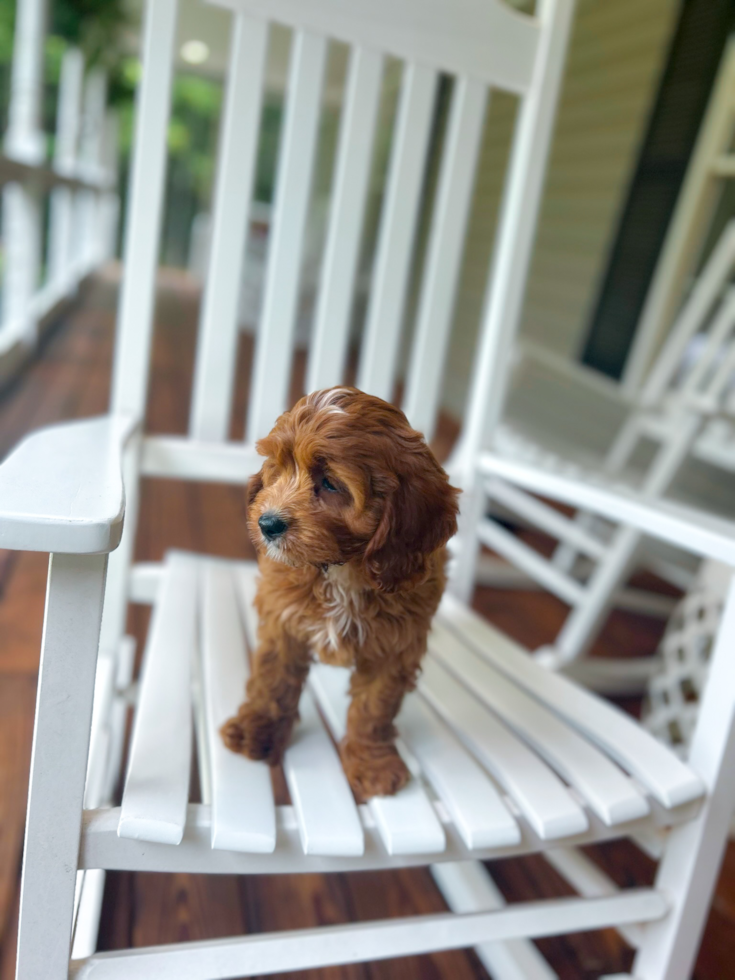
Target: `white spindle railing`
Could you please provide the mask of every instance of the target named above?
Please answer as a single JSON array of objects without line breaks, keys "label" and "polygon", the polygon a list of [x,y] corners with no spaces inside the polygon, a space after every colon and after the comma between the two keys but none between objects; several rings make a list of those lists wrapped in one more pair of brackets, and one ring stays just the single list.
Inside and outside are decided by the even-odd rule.
[{"label": "white spindle railing", "polygon": [[[0,379],[5,378],[5,364],[18,363],[18,349],[32,350],[38,338],[39,326],[60,303],[74,295],[81,280],[114,254],[119,203],[116,186],[117,122],[106,106],[106,79],[100,69],[85,71],[81,52],[71,48],[64,55],[59,83],[54,157],[47,161],[45,135],[41,127],[41,105],[43,82],[44,25],[47,21],[47,0],[25,0],[17,5],[8,127],[0,154],[0,183],[3,199],[2,228],[3,271],[0,310]],[[50,198],[49,230],[44,263],[42,225],[43,203],[47,194]]]}]

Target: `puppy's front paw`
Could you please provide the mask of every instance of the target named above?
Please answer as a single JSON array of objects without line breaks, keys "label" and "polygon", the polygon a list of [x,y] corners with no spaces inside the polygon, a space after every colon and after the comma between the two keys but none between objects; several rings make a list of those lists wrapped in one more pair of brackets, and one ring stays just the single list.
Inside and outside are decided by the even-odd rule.
[{"label": "puppy's front paw", "polygon": [[410,777],[409,771],[392,743],[381,743],[359,742],[345,738],[340,747],[340,752],[344,769],[352,789],[359,801],[366,801],[375,796],[388,796],[396,793],[405,786]]},{"label": "puppy's front paw", "polygon": [[244,755],[253,760],[263,760],[273,766],[279,764],[290,735],[294,719],[289,717],[281,717],[274,719],[250,703],[245,703],[239,710],[237,715],[229,719],[220,729],[221,736],[226,746],[232,751]]}]

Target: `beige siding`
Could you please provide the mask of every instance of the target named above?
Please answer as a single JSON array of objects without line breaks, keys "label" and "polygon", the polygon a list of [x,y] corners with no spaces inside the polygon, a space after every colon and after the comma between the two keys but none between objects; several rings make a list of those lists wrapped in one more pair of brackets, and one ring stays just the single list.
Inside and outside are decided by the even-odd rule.
[{"label": "beige siding", "polygon": [[[578,0],[578,4],[521,329],[521,333],[564,355],[574,358],[583,342],[596,292],[645,127],[679,5],[678,0]],[[480,164],[445,387],[445,404],[453,414],[461,414],[477,328],[481,313],[492,239],[516,105],[512,97],[493,94]]]}]

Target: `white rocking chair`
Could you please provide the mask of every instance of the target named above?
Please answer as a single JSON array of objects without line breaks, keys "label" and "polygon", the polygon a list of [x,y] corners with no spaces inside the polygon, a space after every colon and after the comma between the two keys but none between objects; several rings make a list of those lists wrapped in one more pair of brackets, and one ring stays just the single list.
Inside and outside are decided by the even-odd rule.
[{"label": "white rocking chair", "polygon": [[[527,426],[504,422],[495,433],[493,451],[507,460],[531,463],[550,472],[638,487],[651,501],[667,496],[690,459],[732,473],[735,469],[735,442],[733,430],[735,355],[735,221],[725,229],[680,312],[640,395],[635,398],[619,391],[620,425],[608,448],[596,457],[590,446],[581,451],[573,432],[554,431],[539,399],[537,419],[529,417]],[[489,517],[479,524],[479,539],[570,605],[570,611],[553,646],[540,652],[547,666],[572,668],[575,677],[620,691],[639,688],[656,665],[651,662],[577,661],[587,653],[638,555],[645,536],[628,529],[617,529],[581,514],[573,521],[519,488],[498,483],[490,476],[484,486],[496,506],[551,535],[560,542],[549,561]],[[671,552],[653,553],[647,564],[678,585],[686,582],[688,569]],[[700,477],[688,499],[729,510],[726,491]],[[594,397],[589,391],[577,409],[581,417],[595,420],[605,413],[594,410]],[[657,448],[642,465],[635,461],[636,452],[646,441]],[[578,572],[575,565],[581,557],[589,567]],[[470,561],[469,548],[462,559]],[[493,576],[482,579],[491,585]]]},{"label": "white rocking chair", "polygon": [[[493,1],[428,5],[422,0],[237,0],[214,213],[210,267],[203,307],[189,437],[143,433],[176,13],[176,0],[149,0],[111,415],[47,429],[30,436],[0,467],[0,545],[51,553],[28,810],[17,969],[18,980],[131,978],[210,980],[473,946],[497,977],[553,978],[553,972],[527,938],[617,925],[639,949],[633,973],[638,980],[682,980],[688,976],[714,883],[732,808],[735,594],[729,599],[689,760],[685,764],[629,718],[561,676],[550,674],[449,594],[438,617],[419,691],[406,700],[399,718],[401,745],[415,777],[399,795],[355,806],[332,743],[344,724],[346,673],[322,666],[314,669],[284,766],[293,805],[275,807],[267,768],[225,751],[216,730],[240,698],[248,668],[245,650],[254,627],[255,566],[170,551],[162,565],[131,566],[141,475],[242,484],[260,465],[253,444],[285,406],[301,241],[308,195],[327,33],[353,45],[323,275],[309,365],[309,388],[341,381],[347,346],[348,317],[383,51],[407,59],[358,384],[391,396],[421,172],[438,69],[457,73],[406,399],[411,419],[433,426],[474,160],[488,84],[521,93],[521,108],[464,443],[478,448],[495,351],[517,318],[571,13],[570,0],[546,0],[532,19]],[[438,915],[107,953],[94,951],[105,869],[264,874],[380,869],[430,864],[452,911]],[[245,444],[227,442],[232,396],[240,267],[257,135],[267,31],[264,13],[296,27],[264,300]],[[591,489],[578,481],[543,477],[542,491],[735,567],[735,528]],[[579,897],[506,907],[478,860],[546,850],[579,890]],[[574,846],[629,835],[662,858],[655,887],[620,891],[588,866]],[[121,754],[133,650],[123,624],[129,601],[153,604],[121,806],[109,805]],[[193,728],[203,803],[188,803]],[[520,466],[509,477],[535,486],[534,470]],[[483,473],[492,473],[492,457],[482,457]]]}]

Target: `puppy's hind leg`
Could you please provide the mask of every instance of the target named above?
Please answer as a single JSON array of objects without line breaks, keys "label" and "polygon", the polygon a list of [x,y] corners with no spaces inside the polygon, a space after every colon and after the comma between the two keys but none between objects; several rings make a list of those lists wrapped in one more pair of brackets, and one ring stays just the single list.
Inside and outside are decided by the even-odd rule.
[{"label": "puppy's hind leg", "polygon": [[280,626],[270,630],[267,621],[262,623],[259,639],[260,643],[254,659],[253,672],[247,684],[246,693],[247,698],[236,714],[221,727],[221,735],[228,748],[255,760],[266,760],[271,766],[280,763],[298,713],[298,705],[302,689],[307,676],[311,659],[311,652],[307,646],[282,631]]}]

